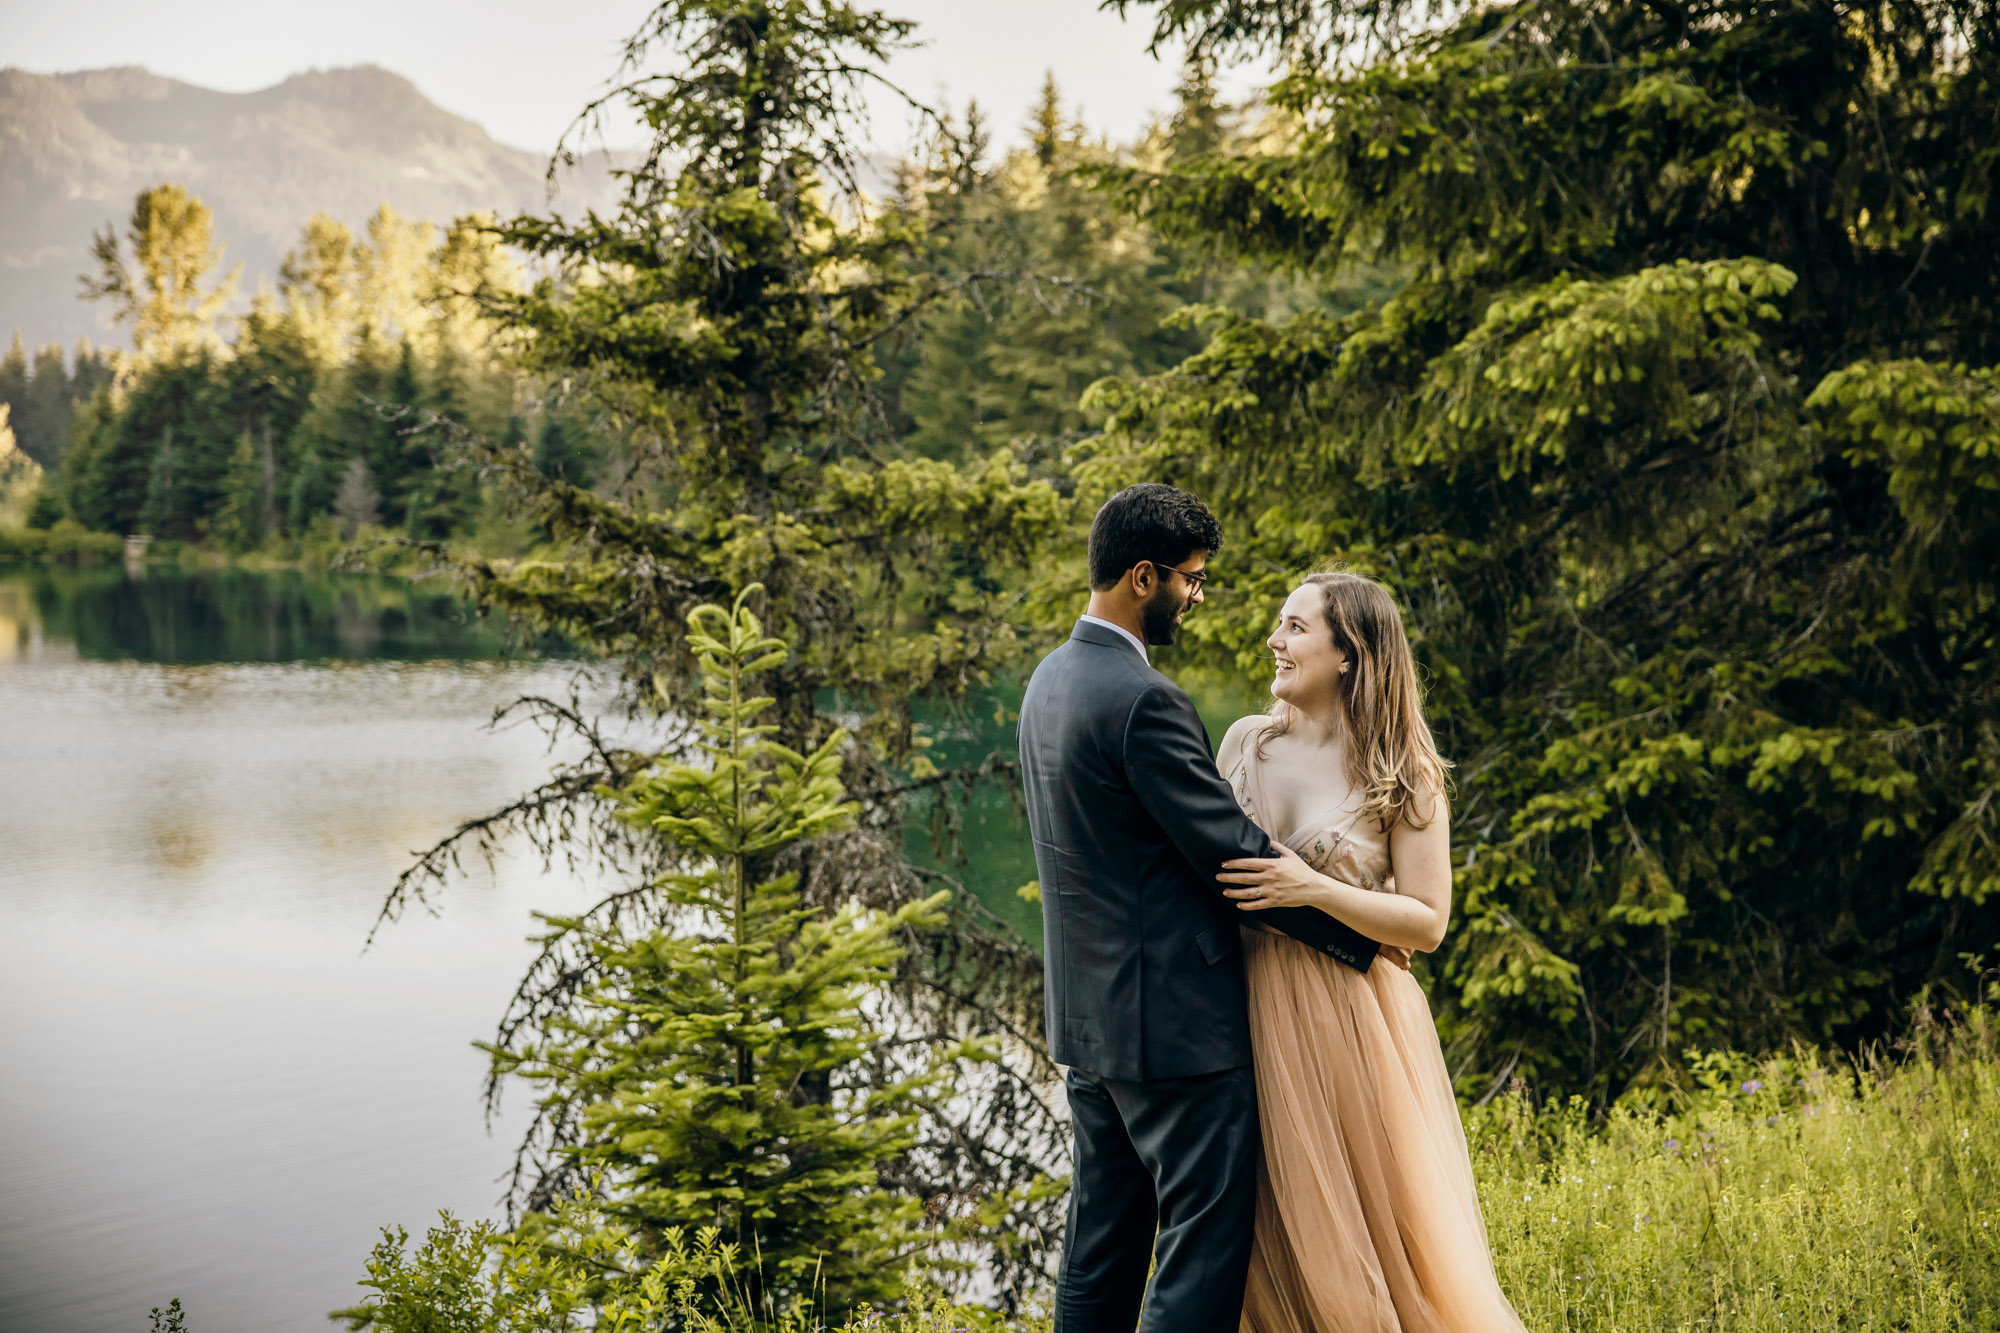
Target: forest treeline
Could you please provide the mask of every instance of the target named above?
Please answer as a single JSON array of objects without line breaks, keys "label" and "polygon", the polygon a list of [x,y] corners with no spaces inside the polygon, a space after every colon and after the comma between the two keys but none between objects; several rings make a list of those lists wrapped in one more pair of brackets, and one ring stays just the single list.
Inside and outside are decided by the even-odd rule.
[{"label": "forest treeline", "polygon": [[465,529],[480,511],[477,478],[445,465],[428,440],[404,434],[419,411],[521,440],[532,430],[538,455],[560,474],[580,469],[585,441],[571,420],[516,411],[516,383],[471,297],[483,285],[510,281],[505,257],[477,218],[440,228],[379,209],[361,236],[323,214],[307,221],[274,286],[259,292],[245,315],[225,321],[220,314],[236,275],[217,273],[224,247],[202,202],[169,182],[140,194],[122,235],[109,227],[95,238],[96,270],[83,276],[87,295],[106,302],[132,338],[132,350],[109,357],[81,348],[66,374],[60,351],[44,348],[30,371],[0,381],[0,387],[19,395],[13,413],[16,442],[43,471],[26,517],[42,527],[65,518],[90,530],[204,543],[237,553],[303,535],[317,522],[333,523],[350,536],[365,522],[435,538]]},{"label": "forest treeline", "polygon": [[[437,417],[527,451],[549,475],[580,484],[633,485],[630,452],[580,384],[528,375],[486,305],[526,280],[489,216],[438,225],[379,209],[360,234],[324,214],[307,220],[273,283],[262,284],[244,315],[223,315],[242,278],[226,268],[227,244],[202,201],[169,181],[140,195],[125,223],[94,236],[94,270],[81,276],[84,298],[103,302],[133,342],[130,352],[45,345],[29,360],[19,332],[0,370],[0,391],[19,452],[38,467],[33,483],[13,477],[15,522],[45,529],[65,519],[92,531],[149,536],[236,552],[292,549],[317,524],[350,538],[366,523],[418,539],[468,535],[497,516],[496,496],[417,425]],[[1324,298],[1318,287],[1236,269],[1193,271],[1071,175],[1076,166],[1126,159],[1166,161],[1211,147],[1242,114],[1218,105],[1206,80],[1189,82],[1179,113],[1128,150],[1088,141],[1049,80],[1025,147],[991,162],[978,109],[925,160],[906,164],[896,196],[871,205],[907,211],[945,176],[962,217],[947,263],[955,270],[1018,274],[1020,281],[977,280],[975,298],[936,312],[883,347],[881,399],[892,447],[913,457],[954,459],[1028,437],[1055,451],[1086,433],[1082,391],[1102,375],[1157,373],[1195,349],[1193,335],[1161,325],[1167,314],[1198,296],[1259,313]],[[505,547],[520,540],[488,531],[481,545]]]}]

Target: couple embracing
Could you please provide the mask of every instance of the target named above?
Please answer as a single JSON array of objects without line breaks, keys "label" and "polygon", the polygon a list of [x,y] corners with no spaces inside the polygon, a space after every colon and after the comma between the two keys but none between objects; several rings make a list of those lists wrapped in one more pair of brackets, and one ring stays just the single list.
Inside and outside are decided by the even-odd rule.
[{"label": "couple embracing", "polygon": [[1381,586],[1350,574],[1315,574],[1293,590],[1274,619],[1272,713],[1238,720],[1214,756],[1189,697],[1149,664],[1148,647],[1173,643],[1184,615],[1203,600],[1204,564],[1223,542],[1218,521],[1198,499],[1169,485],[1141,484],[1117,493],[1096,515],[1089,534],[1090,610],[1033,674],[1020,712],[1020,758],[1043,901],[1049,1050],[1066,1072],[1076,1162],[1057,1292],[1055,1333],[1465,1333],[1522,1328],[1494,1278],[1459,1116],[1425,995],[1407,969],[1411,951],[1435,949],[1446,927],[1451,883],[1444,767],[1421,715],[1413,662],[1398,611]]}]

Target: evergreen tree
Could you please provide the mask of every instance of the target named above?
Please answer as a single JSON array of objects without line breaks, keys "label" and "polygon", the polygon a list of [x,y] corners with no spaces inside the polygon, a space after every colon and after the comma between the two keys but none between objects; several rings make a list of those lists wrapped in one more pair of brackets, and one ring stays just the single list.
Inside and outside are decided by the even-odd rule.
[{"label": "evergreen tree", "polygon": [[1030,148],[1036,160],[1045,171],[1053,171],[1066,155],[1066,150],[1079,136],[1080,128],[1063,118],[1060,90],[1052,70],[1045,71],[1044,83],[1030,120]]},{"label": "evergreen tree", "polygon": [[534,432],[534,466],[543,476],[580,487],[590,486],[598,462],[593,441],[584,423],[572,415],[559,409],[544,413],[539,429]]},{"label": "evergreen tree", "polygon": [[683,868],[662,878],[661,915],[702,925],[632,934],[581,918],[547,918],[558,931],[580,931],[597,963],[578,1010],[524,1050],[490,1046],[499,1069],[546,1085],[545,1104],[579,1123],[566,1157],[606,1181],[605,1215],[642,1236],[715,1227],[739,1254],[733,1278],[754,1309],[824,1308],[837,1324],[856,1303],[893,1301],[924,1238],[921,1203],[883,1189],[882,1172],[914,1146],[918,1112],[941,1091],[935,1071],[876,1078],[886,1039],[864,1016],[863,1002],[892,982],[904,930],[941,925],[946,892],[887,911],[809,905],[797,869],[776,870],[786,850],[850,826],[859,808],[845,800],[839,776],[848,737],[836,729],[808,754],[776,742],[758,680],[789,656],[748,608],[754,584],[728,610],[706,605],[689,613],[689,644],[701,669],[700,761],[655,763],[616,793],[620,817],[658,834]]},{"label": "evergreen tree", "polygon": [[17,447],[46,470],[58,468],[66,451],[76,406],[110,378],[110,365],[85,341],[78,342],[73,371],[67,367],[60,344],[43,345],[34,356],[32,371],[18,330],[6,355],[0,359],[0,403],[10,404]]},{"label": "evergreen tree", "polygon": [[229,461],[235,442],[225,417],[218,354],[204,347],[143,366],[130,389],[116,424],[125,442],[127,466],[136,468],[142,456],[146,462],[143,496],[137,510],[117,513],[113,526],[122,531],[136,530],[175,540],[199,540],[221,506]]},{"label": "evergreen tree", "polygon": [[78,415],[63,466],[63,493],[70,515],[94,531],[141,532],[183,540],[199,538],[217,508],[235,439],[224,414],[217,353],[197,345],[170,357],[141,362],[127,385],[102,388]]},{"label": "evergreen tree", "polygon": [[292,436],[293,474],[289,494],[287,524],[293,532],[303,532],[316,516],[331,513],[336,493],[352,459],[359,457],[397,478],[397,487],[405,486],[409,465],[402,455],[407,446],[400,432],[406,425],[384,408],[393,398],[391,387],[402,365],[401,350],[372,335],[358,339],[346,361],[316,379],[311,401]]},{"label": "evergreen tree", "polygon": [[67,441],[74,405],[73,391],[61,344],[49,343],[38,349],[34,361],[32,375],[16,416],[16,433],[25,452],[46,468],[59,466]]},{"label": "evergreen tree", "polygon": [[[913,708],[922,700],[947,704],[1019,661],[1024,642],[1010,625],[1031,556],[1065,521],[1057,493],[1000,451],[958,465],[891,458],[873,397],[875,345],[906,326],[935,288],[915,271],[928,241],[908,215],[886,212],[844,221],[829,210],[829,191],[853,186],[846,122],[859,106],[855,80],[908,34],[909,25],[838,0],[670,0],[655,7],[628,48],[628,74],[617,90],[655,134],[616,211],[579,220],[518,219],[501,234],[550,274],[525,295],[491,297],[535,374],[578,385],[640,450],[654,480],[630,503],[542,476],[529,451],[464,440],[563,549],[562,558],[517,564],[448,557],[482,601],[529,625],[559,630],[618,664],[666,715],[694,709],[698,670],[679,632],[688,610],[754,581],[769,590],[769,626],[798,650],[766,675],[776,741],[815,754],[834,731],[833,708],[858,717],[857,743],[840,752],[846,779],[868,811],[857,829],[802,850],[804,900],[815,908],[856,899],[887,913],[929,896],[926,878],[901,861],[897,820],[907,792],[932,789]],[[980,1197],[987,1237],[1026,1232],[1000,1274],[1009,1294],[1024,1291],[1055,1220],[1033,1165],[1061,1132],[1034,1091],[1049,1071],[1023,1046],[1002,1067],[970,1072],[957,1098],[932,1106],[897,1186],[906,1196]],[[1039,988],[1030,952],[960,898],[948,926],[917,931],[886,1017],[914,1049],[970,1033],[1033,1032]],[[514,820],[480,824],[478,832],[522,826],[551,853],[585,842],[643,858],[666,853],[645,840],[616,842],[596,789],[619,784],[626,759],[604,746],[598,775],[562,774]],[[599,966],[580,928],[553,934],[504,1029],[509,1050],[576,1005],[576,980]],[[558,1151],[579,1141],[580,1127],[545,1108],[524,1144],[524,1201],[545,1203],[576,1177]],[[384,911],[391,915],[451,861],[452,840],[414,866]],[[656,45],[676,52],[671,75],[643,68]],[[627,913],[643,893],[601,905]]]},{"label": "evergreen tree", "polygon": [[963,288],[966,298],[928,314],[910,363],[895,385],[907,435],[903,447],[924,456],[955,460],[1015,441],[1036,440],[1040,456],[1084,434],[1091,421],[1078,405],[1084,389],[1101,377],[1163,371],[1199,345],[1186,331],[1161,324],[1193,291],[1184,280],[1180,258],[1158,246],[1085,181],[1089,170],[1114,162],[1113,153],[1083,141],[1080,127],[1062,118],[1060,91],[1051,76],[1028,126],[1031,144],[986,173],[959,171],[947,149],[911,206],[950,238],[944,271],[1011,274],[1010,280]]},{"label": "evergreen tree", "polygon": [[[244,486],[254,470],[257,492],[254,510],[235,509],[234,531],[267,535],[283,530],[285,509],[297,483],[298,459],[294,438],[311,405],[312,396],[322,377],[310,338],[294,316],[271,299],[263,297],[242,320],[224,375],[229,427],[252,443],[255,464],[236,474]],[[310,480],[300,493],[308,494],[315,489]]]},{"label": "evergreen tree", "polygon": [[[88,338],[80,338],[72,352],[69,380],[69,393],[72,419],[76,407],[92,398],[98,390],[111,384],[115,377],[118,361],[117,355],[113,350],[96,348]],[[61,446],[67,448],[66,431]]]},{"label": "evergreen tree", "polygon": [[447,343],[431,373],[428,390],[420,394],[413,378],[405,389],[400,382],[392,382],[391,395],[406,391],[412,393],[399,435],[408,454],[403,506],[407,531],[415,538],[440,539],[468,523],[478,504],[477,477],[442,429],[415,430],[416,408],[423,407],[433,422],[466,430],[474,375],[464,356]]},{"label": "evergreen tree", "polygon": [[1272,93],[1294,128],[1252,150],[1111,176],[1127,204],[1174,243],[1324,276],[1358,253],[1400,265],[1409,280],[1374,309],[1270,321],[1206,310],[1209,345],[1167,376],[1098,390],[1109,423],[1085,483],[1163,474],[1205,493],[1252,539],[1226,557],[1237,593],[1195,627],[1246,668],[1292,572],[1337,556],[1397,587],[1429,677],[1442,748],[1458,760],[1459,924],[1435,963],[1440,1020],[1475,1096],[1518,1073],[1603,1096],[1654,1075],[1688,1042],[1758,1047],[1871,1037],[1926,985],[1949,984],[2000,929],[2000,740],[1991,724],[2000,689],[1993,631],[2000,451],[1992,180],[1986,165],[2000,38],[1989,8],[1923,0],[1508,3],[1469,9],[1413,34],[1398,0],[1358,7],[1165,0],[1157,31],[1203,56],[1246,41],[1288,51],[1295,69]]},{"label": "evergreen tree", "polygon": [[274,507],[275,476],[267,477],[261,451],[251,433],[245,431],[231,455],[223,485],[223,498],[212,529],[232,552],[254,549],[271,530],[267,523]]}]

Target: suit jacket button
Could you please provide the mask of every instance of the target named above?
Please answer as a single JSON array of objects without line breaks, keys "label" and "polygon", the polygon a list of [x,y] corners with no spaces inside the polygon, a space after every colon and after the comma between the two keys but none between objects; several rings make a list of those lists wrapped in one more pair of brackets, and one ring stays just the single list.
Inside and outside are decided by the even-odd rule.
[{"label": "suit jacket button", "polygon": [[1336,955],[1337,951],[1337,945],[1329,944],[1324,947],[1326,952],[1330,955]]}]

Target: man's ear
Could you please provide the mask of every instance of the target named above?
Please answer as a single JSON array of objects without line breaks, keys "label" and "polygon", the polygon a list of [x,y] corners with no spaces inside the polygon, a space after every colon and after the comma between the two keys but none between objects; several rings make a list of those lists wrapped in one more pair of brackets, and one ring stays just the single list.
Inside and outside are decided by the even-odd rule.
[{"label": "man's ear", "polygon": [[1151,562],[1143,561],[1128,570],[1127,577],[1131,584],[1134,594],[1142,600],[1146,597],[1150,585],[1156,574]]}]

